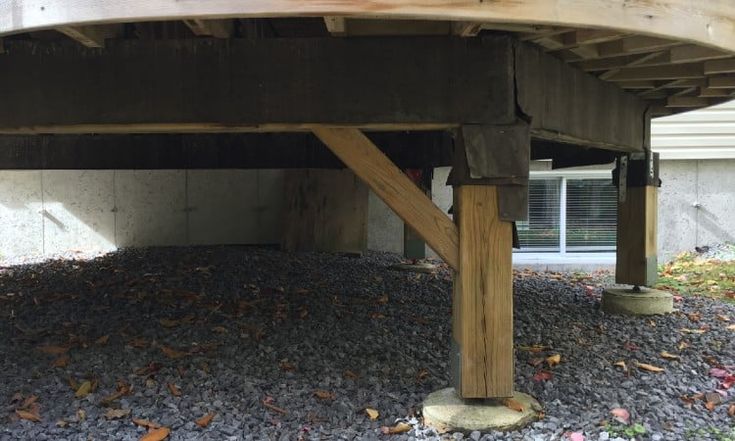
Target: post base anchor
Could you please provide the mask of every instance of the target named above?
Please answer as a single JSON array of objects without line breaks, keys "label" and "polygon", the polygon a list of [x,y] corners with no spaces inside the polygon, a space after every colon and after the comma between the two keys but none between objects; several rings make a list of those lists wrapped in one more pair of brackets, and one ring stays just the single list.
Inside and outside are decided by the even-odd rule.
[{"label": "post base anchor", "polygon": [[474,431],[484,432],[517,430],[540,418],[541,405],[532,396],[519,392],[514,392],[512,399],[512,407],[520,406],[521,412],[506,404],[506,399],[481,399],[463,400],[457,394],[454,388],[447,388],[429,394],[423,403],[423,415],[425,424],[434,428],[441,433],[452,432],[461,432],[468,433]]},{"label": "post base anchor", "polygon": [[673,312],[673,297],[669,292],[641,287],[638,290],[634,289],[610,288],[604,290],[602,295],[601,304],[601,309],[607,313],[629,315],[646,315],[667,314]]}]

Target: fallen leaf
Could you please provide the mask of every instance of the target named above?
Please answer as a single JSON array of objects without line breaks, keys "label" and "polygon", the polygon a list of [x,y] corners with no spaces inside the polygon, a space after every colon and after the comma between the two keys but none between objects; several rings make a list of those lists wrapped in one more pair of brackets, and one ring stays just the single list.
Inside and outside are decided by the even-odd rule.
[{"label": "fallen leaf", "polygon": [[382,295],[377,301],[378,304],[386,304],[389,302],[389,298],[387,294]]},{"label": "fallen leaf", "polygon": [[678,343],[678,348],[680,351],[682,350],[690,347],[689,343],[685,341],[680,341],[679,345]]},{"label": "fallen leaf", "polygon": [[60,368],[68,366],[68,365],[70,361],[70,357],[67,355],[61,355],[63,356],[57,358],[52,362],[51,366]]},{"label": "fallen leaf", "polygon": [[37,348],[40,351],[47,354],[52,355],[60,355],[65,353],[69,351],[69,347],[47,345],[45,346],[41,346]]},{"label": "fallen leaf", "polygon": [[716,317],[719,320],[725,322],[729,322],[730,320],[729,316],[722,314],[717,314]]},{"label": "fallen leaf", "polygon": [[139,419],[133,418],[132,421],[135,425],[148,429],[157,429],[161,427],[160,425],[156,423],[146,419]]},{"label": "fallen leaf", "polygon": [[680,358],[678,355],[672,354],[666,351],[662,351],[660,354],[662,358],[669,360],[679,360]]},{"label": "fallen leaf", "polygon": [[537,353],[542,352],[550,348],[547,348],[549,347],[543,345],[537,344],[529,346],[519,346],[518,349],[529,352],[533,353]]},{"label": "fallen leaf", "polygon": [[696,334],[702,334],[706,332],[706,330],[704,329],[695,329],[683,328],[679,331],[683,333]]},{"label": "fallen leaf", "polygon": [[568,434],[568,437],[570,441],[585,441],[586,438],[585,437],[582,433],[578,432],[576,432]]},{"label": "fallen leaf", "polygon": [[15,412],[17,416],[23,419],[34,422],[40,422],[41,420],[40,416],[36,413],[33,413],[28,411],[20,410],[16,410]]},{"label": "fallen leaf", "polygon": [[730,330],[731,330],[735,331],[735,324],[727,326],[727,329]]},{"label": "fallen leaf", "polygon": [[649,364],[643,363],[638,363],[637,362],[636,367],[642,370],[657,373],[663,372],[665,369]]},{"label": "fallen leaf", "polygon": [[262,400],[262,404],[267,408],[275,412],[285,415],[287,414],[287,411],[284,409],[272,404],[274,400],[271,396],[267,396]]},{"label": "fallen leaf", "polygon": [[216,333],[224,334],[228,332],[227,328],[226,328],[222,326],[216,326],[212,328],[212,331]]},{"label": "fallen leaf", "polygon": [[728,408],[728,415],[732,417],[735,417],[735,404],[730,404]]},{"label": "fallen leaf", "polygon": [[95,344],[100,345],[105,345],[108,343],[110,336],[108,335],[104,335],[95,340]]},{"label": "fallen leaf", "polygon": [[279,364],[279,368],[284,371],[288,372],[292,372],[296,370],[296,366],[286,360],[282,360]]},{"label": "fallen leaf", "polygon": [[175,320],[164,318],[159,320],[159,322],[163,327],[167,328],[171,328],[179,326],[181,322],[179,320]]},{"label": "fallen leaf", "polygon": [[170,391],[172,395],[177,397],[182,395],[182,393],[181,391],[175,384],[171,383],[167,383],[167,387],[169,391]]},{"label": "fallen leaf", "polygon": [[411,430],[411,426],[408,424],[403,422],[399,422],[394,426],[390,427],[384,426],[380,429],[383,434],[398,434],[405,433]]},{"label": "fallen leaf", "polygon": [[544,371],[543,370],[538,372],[533,376],[533,380],[537,382],[547,381],[552,379],[554,375],[550,372],[546,371]]},{"label": "fallen leaf", "polygon": [[323,390],[316,390],[313,395],[317,397],[317,398],[327,400],[331,400],[335,399],[336,395],[332,392],[327,391]]},{"label": "fallen leaf", "polygon": [[350,370],[345,370],[343,375],[344,375],[345,378],[355,381],[356,380],[359,378],[358,374]]},{"label": "fallen leaf", "polygon": [[69,426],[69,422],[68,422],[65,420],[61,419],[56,422],[55,425],[60,428],[65,428]]},{"label": "fallen leaf", "polygon": [[553,367],[559,364],[560,364],[561,359],[561,355],[559,354],[555,354],[546,358],[546,361],[549,367]]},{"label": "fallen leaf", "polygon": [[624,371],[627,371],[627,366],[625,362],[626,361],[621,360],[616,362],[613,365],[617,367],[621,367]]},{"label": "fallen leaf", "polygon": [[195,422],[198,426],[202,428],[206,428],[210,423],[214,417],[216,413],[209,413],[205,415],[196,420]]},{"label": "fallen leaf", "polygon": [[371,421],[375,421],[379,416],[379,411],[375,409],[371,408],[366,408],[365,411]]},{"label": "fallen leaf", "polygon": [[111,420],[123,418],[129,415],[131,411],[130,409],[109,409],[104,415],[107,419]]},{"label": "fallen leaf", "polygon": [[429,377],[430,374],[428,370],[424,368],[422,368],[417,372],[416,379],[416,380],[419,384]]},{"label": "fallen leaf", "polygon": [[170,433],[170,429],[165,427],[161,427],[163,428],[154,429],[150,431],[140,438],[140,441],[159,441],[163,440],[168,437]]},{"label": "fallen leaf", "polygon": [[543,363],[544,362],[544,358],[538,357],[534,357],[536,358],[531,358],[527,363],[531,366],[536,367]]},{"label": "fallen leaf", "polygon": [[75,393],[75,397],[80,399],[86,397],[92,390],[92,382],[88,381],[84,381],[78,388]]},{"label": "fallen leaf", "polygon": [[611,414],[615,417],[616,420],[624,424],[629,424],[630,417],[630,413],[626,409],[620,408],[615,408],[611,410]]},{"label": "fallen leaf", "polygon": [[140,338],[136,338],[127,343],[129,346],[140,349],[146,348],[148,346],[148,342],[144,339]]},{"label": "fallen leaf", "polygon": [[166,346],[161,346],[161,350],[164,354],[166,356],[169,358],[173,359],[177,359],[182,358],[188,355],[186,352],[179,351]]},{"label": "fallen leaf", "polygon": [[504,405],[509,408],[518,412],[523,412],[524,408],[522,404],[516,400],[512,399],[513,398],[509,398],[504,401]]}]

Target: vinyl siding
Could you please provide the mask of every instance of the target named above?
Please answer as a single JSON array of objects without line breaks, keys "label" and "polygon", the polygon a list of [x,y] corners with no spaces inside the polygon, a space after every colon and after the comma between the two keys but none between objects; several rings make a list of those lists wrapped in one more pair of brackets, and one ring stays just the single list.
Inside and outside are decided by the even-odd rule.
[{"label": "vinyl siding", "polygon": [[661,159],[716,159],[735,158],[735,100],[727,103],[709,108],[672,116],[655,119],[652,124],[652,148],[661,154]]}]

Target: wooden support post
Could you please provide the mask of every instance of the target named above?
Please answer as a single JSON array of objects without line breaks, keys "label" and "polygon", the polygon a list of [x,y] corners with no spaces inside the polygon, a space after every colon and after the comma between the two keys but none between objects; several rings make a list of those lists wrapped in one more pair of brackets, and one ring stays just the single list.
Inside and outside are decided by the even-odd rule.
[{"label": "wooden support post", "polygon": [[653,286],[657,279],[657,230],[658,188],[659,184],[658,171],[658,155],[648,152],[644,158],[634,158],[630,160],[626,157],[618,161],[617,177],[619,191],[617,228],[616,283],[640,286]]},{"label": "wooden support post", "polygon": [[457,228],[447,216],[398,168],[358,129],[343,128],[315,127],[313,132],[327,147],[359,177],[405,222],[414,228],[434,251],[453,269],[459,269],[458,246],[459,242]]},{"label": "wooden support post", "polygon": [[514,366],[513,331],[512,222],[500,220],[498,206],[498,187],[483,185],[462,185],[454,187],[454,216],[459,229],[459,268],[454,278],[453,314],[454,374],[455,388],[461,398],[511,397],[513,393]]},{"label": "wooden support post", "polygon": [[290,251],[317,251],[361,254],[367,250],[367,226],[368,188],[349,170],[301,169],[286,171],[285,179],[286,211],[282,247]]}]

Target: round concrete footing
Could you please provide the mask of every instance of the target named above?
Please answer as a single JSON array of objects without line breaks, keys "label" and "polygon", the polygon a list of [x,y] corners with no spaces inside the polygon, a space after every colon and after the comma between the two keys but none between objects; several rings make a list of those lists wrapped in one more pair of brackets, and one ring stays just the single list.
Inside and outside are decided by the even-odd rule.
[{"label": "round concrete footing", "polygon": [[520,412],[505,405],[502,400],[462,400],[456,393],[454,388],[448,388],[431,393],[424,402],[423,407],[424,423],[443,433],[451,431],[458,432],[468,432],[477,431],[484,432],[517,430],[538,419],[541,406],[533,397],[523,393],[515,392],[512,399],[524,408]]},{"label": "round concrete footing", "polygon": [[621,289],[611,288],[603,291],[601,302],[601,309],[606,312],[615,314],[636,315],[643,315],[666,314],[673,312],[673,297],[670,293],[663,291],[644,288],[641,288],[639,292],[628,289]]},{"label": "round concrete footing", "polygon": [[436,265],[423,262],[418,263],[402,263],[391,265],[390,269],[401,271],[415,272],[422,273],[433,273],[436,269]]}]

